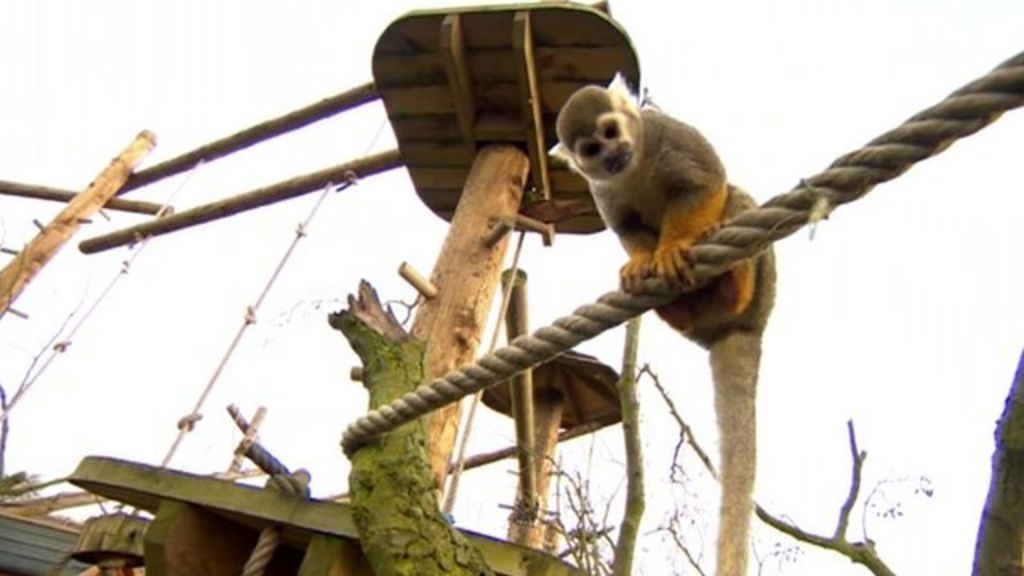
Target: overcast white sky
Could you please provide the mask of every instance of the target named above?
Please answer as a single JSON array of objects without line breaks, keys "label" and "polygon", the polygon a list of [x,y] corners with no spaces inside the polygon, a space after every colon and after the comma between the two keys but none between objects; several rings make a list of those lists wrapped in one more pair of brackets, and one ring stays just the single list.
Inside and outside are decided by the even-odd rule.
[{"label": "overcast white sky", "polygon": [[[760,392],[759,501],[808,529],[830,534],[850,476],[845,421],[854,419],[861,448],[868,451],[864,488],[889,480],[928,478],[934,498],[915,497],[906,481],[888,492],[906,514],[895,522],[868,516],[868,535],[899,574],[963,574],[969,570],[980,507],[986,493],[993,432],[1024,338],[1024,199],[1024,113],[1016,112],[838,213],[820,227],[813,242],[803,232],[779,244],[779,298],[767,338]],[[408,9],[444,5],[439,2],[82,2],[47,0],[0,4],[0,178],[79,190],[142,128],[152,129],[160,141],[149,164],[369,80],[372,46],[385,25]],[[1012,0],[719,3],[613,2],[613,12],[630,33],[640,57],[644,82],[661,107],[699,127],[717,147],[734,181],[764,201],[1024,49],[1024,3]],[[121,284],[12,414],[7,467],[51,477],[67,474],[88,453],[156,463],[161,460],[243,317],[315,199],[310,196],[152,241]],[[404,172],[396,170],[329,198],[206,407],[206,416],[171,464],[177,468],[206,473],[226,468],[238,436],[222,413],[226,403],[270,407],[261,438],[287,465],[311,469],[319,496],[344,490],[348,466],[337,445],[342,428],[364,410],[365,394],[346,376],[355,359],[342,337],[327,327],[324,316],[365,277],[388,299],[413,297],[394,271],[404,259],[428,274],[446,229],[420,202]],[[394,146],[390,129],[373,142],[385,115],[377,104],[198,169],[174,202],[181,209]],[[63,319],[116,275],[127,248],[86,258],[72,246],[62,252],[16,303],[30,320],[0,319],[0,382],[10,391]],[[530,275],[531,324],[537,327],[613,288],[623,256],[613,236],[559,237],[552,249],[529,237],[521,264]],[[705,355],[651,318],[645,322],[640,356],[658,371],[709,450],[716,438]],[[462,526],[499,534],[515,487],[507,464],[467,475],[456,517]],[[642,389],[652,497],[646,520],[654,530],[675,496],[663,486],[675,432],[653,388]],[[0,242],[18,248],[60,209],[56,204],[0,197]],[[615,478],[622,470],[618,427],[572,450],[569,465],[588,466],[582,454],[595,447],[594,473]],[[785,574],[863,574],[861,570],[829,554],[807,551]],[[503,446],[513,438],[509,421],[488,416],[472,452]],[[660,575],[672,564],[655,535],[645,538],[643,572]],[[582,347],[617,368],[622,335],[617,330]],[[85,227],[79,240],[145,219],[111,212],[112,219]],[[179,177],[129,196],[160,202],[184,181]],[[763,526],[755,529],[759,554],[769,553],[775,534]],[[716,496],[707,492],[703,510],[714,511]]]}]

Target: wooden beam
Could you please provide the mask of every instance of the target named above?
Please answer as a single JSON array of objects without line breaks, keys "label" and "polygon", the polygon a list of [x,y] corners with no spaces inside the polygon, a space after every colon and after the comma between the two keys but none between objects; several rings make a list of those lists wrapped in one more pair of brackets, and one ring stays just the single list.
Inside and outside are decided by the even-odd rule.
[{"label": "wooden beam", "polygon": [[[507,145],[488,145],[480,150],[470,172],[448,233],[431,275],[431,282],[438,287],[437,297],[420,304],[411,331],[412,336],[426,344],[428,379],[440,376],[474,359],[500,275],[501,263],[508,243],[507,236],[490,249],[482,241],[492,225],[503,218],[513,218],[519,209],[529,161],[520,149]],[[427,432],[432,470],[440,488],[444,484],[458,427],[460,403],[453,403],[429,415]]]},{"label": "wooden beam", "polygon": [[517,72],[523,122],[526,130],[526,141],[532,175],[532,181],[543,199],[549,199],[551,195],[551,185],[548,172],[547,149],[544,130],[541,94],[539,88],[534,53],[533,38],[530,11],[520,11],[515,14],[513,26],[513,45],[517,55]]},{"label": "wooden beam", "polygon": [[462,32],[461,17],[457,14],[450,14],[442,20],[439,45],[440,51],[439,55],[442,60],[453,101],[456,115],[463,143],[472,147],[474,142],[473,128],[476,116],[476,108],[472,88],[471,78],[468,66],[463,33]]},{"label": "wooden beam", "polygon": [[378,99],[379,95],[373,83],[369,82],[300,109],[250,127],[171,159],[155,165],[132,176],[119,193],[124,193],[147,185],[193,168],[201,161],[211,161],[271,138],[275,137]]},{"label": "wooden beam", "polygon": [[0,318],[4,315],[10,306],[28,283],[52,258],[81,225],[81,221],[98,211],[116,192],[124,183],[134,168],[155,146],[155,136],[150,131],[143,131],[107,166],[85,190],[79,194],[47,225],[40,232],[0,273]]},{"label": "wooden beam", "polygon": [[[12,196],[53,201],[66,203],[71,201],[77,193],[43,186],[32,185],[0,180],[0,195]],[[161,204],[143,201],[113,198],[104,203],[102,208],[142,214],[155,215],[162,209]],[[173,213],[173,208],[169,206],[165,213]]]},{"label": "wooden beam", "polygon": [[351,172],[362,178],[402,166],[398,150],[391,150],[338,165],[316,172],[296,177],[221,200],[182,211],[171,216],[160,218],[80,242],[79,248],[83,253],[90,254],[107,250],[133,242],[140,238],[160,235],[234,215],[243,212],[289,199],[321,189],[331,182],[340,184],[345,182]]},{"label": "wooden beam", "polygon": [[[155,513],[155,517],[145,537],[148,575],[170,574],[159,570],[167,568],[165,551],[194,544],[203,555],[215,555],[232,547],[236,530],[242,529],[249,533],[250,542],[254,545],[256,533],[267,525],[281,526],[284,549],[303,549],[319,535],[346,539],[356,543],[357,533],[348,504],[289,497],[274,491],[110,458],[85,457],[68,480],[94,493]],[[508,544],[490,537],[460,530],[469,541],[483,552],[491,568],[499,575],[518,576],[536,575],[557,576],[575,576],[581,574],[557,559],[539,552]],[[222,535],[216,529],[209,531],[208,519],[220,518],[233,526]],[[220,572],[187,571],[183,574],[207,574],[220,576]],[[190,533],[194,529],[201,531],[205,540],[197,540]],[[169,558],[176,563],[188,561],[188,555]],[[268,574],[295,573],[269,570]],[[306,576],[310,571],[300,571],[301,576]],[[196,512],[201,516],[188,519]],[[195,525],[190,520],[202,520]],[[333,576],[340,572],[328,572]]]},{"label": "wooden beam", "polygon": [[62,492],[46,496],[5,504],[1,507],[5,512],[13,516],[24,517],[44,516],[61,510],[104,503],[106,499],[88,492]]}]

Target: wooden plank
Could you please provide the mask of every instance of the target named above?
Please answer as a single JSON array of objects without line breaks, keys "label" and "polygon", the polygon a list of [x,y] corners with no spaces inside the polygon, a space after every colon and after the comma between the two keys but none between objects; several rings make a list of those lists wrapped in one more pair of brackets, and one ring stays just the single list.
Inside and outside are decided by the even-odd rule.
[{"label": "wooden plank", "polygon": [[[410,165],[408,165],[410,175],[418,187],[429,189],[459,189],[465,181],[469,171],[466,166]],[[552,170],[550,174],[553,187],[564,194],[569,193],[582,196],[588,194],[589,190],[585,181],[577,175],[567,170]]]},{"label": "wooden plank", "polygon": [[433,50],[437,45],[438,21],[450,14],[458,14],[466,19],[466,45],[471,50],[505,48],[511,47],[511,21],[513,13],[528,10],[538,16],[535,40],[539,45],[556,46],[584,46],[628,44],[628,37],[622,27],[605,14],[588,6],[568,3],[541,3],[537,4],[519,4],[426,10],[409,13],[391,24],[382,35],[374,49],[377,54],[405,54]]},{"label": "wooden plank", "polygon": [[454,142],[461,143],[461,137],[456,119],[453,114],[446,116],[393,116],[389,115],[390,123],[401,148],[407,142],[411,141],[432,142],[432,141],[449,143]]},{"label": "wooden plank", "polygon": [[417,185],[428,189],[461,189],[465,184],[470,171],[469,167],[407,166],[410,176]]},{"label": "wooden plank", "polygon": [[386,104],[391,117],[399,117],[421,115],[454,115],[456,111],[448,86],[443,85],[415,86],[389,90],[383,93],[382,97]]},{"label": "wooden plank", "polygon": [[183,576],[201,574],[208,576],[231,576],[240,574],[256,542],[256,533],[209,513],[198,507],[166,499],[158,508],[156,515],[146,532],[144,543],[146,562],[146,572],[148,576]]},{"label": "wooden plank", "polygon": [[100,209],[124,184],[134,168],[155,147],[155,136],[150,131],[143,131],[107,166],[85,190],[79,194],[47,225],[40,232],[0,273],[0,318],[4,315],[10,306],[35,275],[43,268],[78,229],[82,220],[86,219]]},{"label": "wooden plank", "polygon": [[[431,141],[448,142],[462,142],[454,114],[443,116],[390,116],[392,127],[400,143],[400,147],[409,141],[427,142]],[[525,142],[525,133],[518,114],[479,114],[474,128],[475,140],[487,142]]]},{"label": "wooden plank", "polygon": [[[498,82],[487,84],[480,84],[476,85],[479,109],[489,111],[518,111],[521,106],[518,82]],[[541,97],[541,113],[548,115],[557,115],[565,101],[581,86],[578,82],[549,81],[539,85]]]},{"label": "wooden plank", "polygon": [[442,84],[448,81],[440,50],[430,50],[422,53],[384,54],[375,54],[372,63],[374,77],[377,85],[381,91],[399,87],[417,85],[431,85]]},{"label": "wooden plank", "polygon": [[[4,195],[61,202],[66,203],[71,201],[75,196],[75,192],[57,189],[44,186],[31,185],[7,181],[0,181],[0,195]],[[142,214],[155,215],[159,212],[162,206],[156,203],[116,198],[111,198],[102,207],[106,209]],[[167,213],[173,213],[173,208],[168,206]]]},{"label": "wooden plank", "polygon": [[453,143],[437,141],[428,141],[422,142],[410,141],[403,144],[401,150],[402,159],[406,165],[458,166],[469,168],[475,156],[475,149],[462,143]]},{"label": "wooden plank", "polygon": [[513,44],[518,56],[516,65],[520,107],[526,135],[526,143],[531,169],[531,179],[536,190],[543,199],[551,198],[551,186],[548,171],[547,151],[543,122],[542,101],[536,74],[530,12],[517,12],[514,18],[514,37]]},{"label": "wooden plank", "polygon": [[79,248],[83,253],[90,254],[110,249],[133,242],[140,238],[160,235],[223,218],[286,200],[321,189],[329,183],[343,184],[351,173],[362,178],[402,166],[397,150],[391,150],[338,165],[316,172],[296,177],[221,200],[182,211],[174,215],[153,220],[89,239],[80,243]]},{"label": "wooden plank", "polygon": [[[161,543],[185,546],[187,541],[175,541],[172,531],[183,529],[177,522],[196,521],[201,534],[208,534],[203,544],[216,550],[220,545],[217,527],[225,526],[230,536],[229,547],[252,538],[265,526],[272,524],[282,527],[282,544],[292,548],[309,546],[316,534],[351,540],[358,538],[348,505],[340,503],[296,498],[272,491],[183,472],[165,470],[154,466],[101,457],[85,457],[69,478],[72,483],[99,494],[157,514],[146,535],[147,576],[162,576],[167,572],[149,572],[150,546]],[[579,574],[567,565],[549,556],[464,530],[460,530],[472,543],[483,551],[488,562],[497,573],[511,576]],[[192,572],[214,576],[220,576],[219,572]],[[182,516],[196,514],[198,509],[199,519],[189,519]]]},{"label": "wooden plank", "polygon": [[[636,59],[619,45],[609,46],[579,47],[570,46],[554,48],[535,45],[534,55],[538,81],[573,81],[583,83],[607,84],[618,70],[629,74],[636,69]],[[380,90],[427,84],[440,84],[447,81],[439,50],[424,53],[403,55],[379,55],[374,58],[374,75]],[[467,53],[466,59],[470,75],[477,83],[516,82],[515,63],[517,58],[514,49],[502,50],[480,50]]]},{"label": "wooden plank", "polygon": [[474,146],[473,128],[477,112],[472,87],[472,82],[466,60],[464,40],[461,22],[459,15],[455,14],[446,16],[442,21],[440,39],[440,53],[446,74],[448,87],[451,95],[461,135],[464,143],[469,146]]},{"label": "wooden plank", "polygon": [[193,168],[201,161],[210,161],[238,151],[258,143],[376,100],[379,96],[372,81],[349,90],[273,119],[260,123],[171,159],[155,165],[132,176],[119,193],[130,191]]},{"label": "wooden plank", "polygon": [[624,45],[630,48],[628,36],[619,24],[605,15],[592,9],[576,6],[574,10],[532,10],[534,41],[539,45],[555,47],[568,46],[589,46]]},{"label": "wooden plank", "polygon": [[478,140],[490,142],[505,142],[516,143],[525,141],[525,132],[518,114],[518,106],[510,113],[481,113],[475,128],[475,133]]}]

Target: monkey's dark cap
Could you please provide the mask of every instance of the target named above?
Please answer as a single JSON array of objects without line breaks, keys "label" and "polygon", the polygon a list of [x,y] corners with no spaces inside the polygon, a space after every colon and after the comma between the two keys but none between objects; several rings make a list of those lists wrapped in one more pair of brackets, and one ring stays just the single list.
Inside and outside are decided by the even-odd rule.
[{"label": "monkey's dark cap", "polygon": [[[569,351],[555,359],[533,369],[534,396],[551,392],[559,392],[564,400],[561,428],[572,428],[586,424],[595,425],[595,430],[621,421],[621,412],[617,384],[619,376],[615,370],[589,355]],[[506,415],[511,415],[510,383],[503,383],[486,389],[482,398],[485,405]]]}]

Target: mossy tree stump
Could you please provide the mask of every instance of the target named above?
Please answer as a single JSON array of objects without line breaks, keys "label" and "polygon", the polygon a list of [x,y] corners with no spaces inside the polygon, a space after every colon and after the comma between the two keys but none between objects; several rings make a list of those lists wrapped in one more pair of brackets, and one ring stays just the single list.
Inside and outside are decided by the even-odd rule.
[{"label": "mossy tree stump", "polygon": [[[378,576],[396,574],[492,574],[480,552],[474,547],[441,516],[438,506],[434,481],[427,458],[425,425],[422,420],[416,420],[388,433],[351,455],[352,467],[350,478],[352,515],[360,535],[363,551]],[[384,310],[374,290],[364,281],[360,286],[358,298],[350,296],[347,310],[330,315],[329,323],[344,334],[363,363],[365,384],[370,394],[370,408],[377,408],[407,393],[425,378],[424,360],[425,348],[423,344],[409,337],[390,312]]]}]

